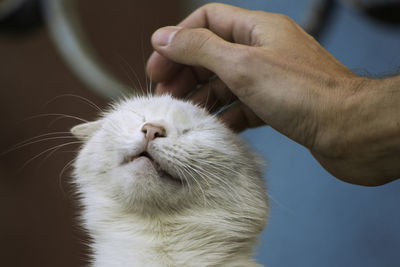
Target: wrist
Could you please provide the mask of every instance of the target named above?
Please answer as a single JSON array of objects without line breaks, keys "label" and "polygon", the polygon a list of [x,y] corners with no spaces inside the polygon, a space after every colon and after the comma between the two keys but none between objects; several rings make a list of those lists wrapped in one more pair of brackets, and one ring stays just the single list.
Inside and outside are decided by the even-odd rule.
[{"label": "wrist", "polygon": [[325,139],[325,146],[312,150],[314,155],[327,170],[337,177],[347,182],[366,185],[377,185],[386,183],[400,177],[400,170],[398,166],[400,161],[400,79],[395,78],[383,79],[374,79],[355,77],[340,83],[341,88],[332,92],[335,96],[331,98],[330,106],[327,111],[326,126],[321,132]]}]

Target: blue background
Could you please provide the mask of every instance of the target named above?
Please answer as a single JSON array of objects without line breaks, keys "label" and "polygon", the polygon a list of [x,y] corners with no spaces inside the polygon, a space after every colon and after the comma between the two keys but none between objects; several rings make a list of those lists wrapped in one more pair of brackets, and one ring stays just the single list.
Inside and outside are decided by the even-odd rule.
[{"label": "blue background", "polygon": [[[375,267],[380,266],[400,266],[400,216],[399,212],[400,194],[400,180],[383,186],[371,188],[347,184],[332,177],[313,159],[307,150],[267,126],[254,130],[247,130],[242,136],[268,160],[268,165],[266,177],[271,204],[270,218],[266,229],[262,235],[257,257],[258,262],[271,267],[292,266],[322,266],[326,267],[349,266]],[[369,19],[349,5],[341,4],[334,14],[333,23],[327,28],[322,42],[323,46],[348,67],[357,73],[365,75],[379,76],[398,72],[400,64],[400,27],[392,28]],[[301,24],[311,2],[302,0],[293,1],[285,0],[219,1],[247,8],[283,13],[291,17],[297,22]],[[192,9],[209,1],[186,1],[187,8]]]}]

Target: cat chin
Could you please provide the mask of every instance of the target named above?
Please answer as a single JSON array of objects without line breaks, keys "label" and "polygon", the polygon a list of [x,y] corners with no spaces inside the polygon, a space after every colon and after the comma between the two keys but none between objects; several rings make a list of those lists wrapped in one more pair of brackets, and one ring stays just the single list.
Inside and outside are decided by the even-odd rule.
[{"label": "cat chin", "polygon": [[142,177],[148,175],[152,177],[157,175],[157,172],[153,162],[148,158],[143,156],[142,157],[138,157],[130,162],[131,163],[128,163],[129,168],[133,170],[133,175],[138,174],[140,173]]},{"label": "cat chin", "polygon": [[109,180],[118,183],[116,194],[113,194],[124,205],[136,207],[157,205],[158,207],[162,201],[162,206],[168,205],[170,201],[166,200],[166,195],[174,204],[178,198],[181,198],[181,193],[185,191],[183,186],[170,177],[169,175],[157,169],[156,165],[150,158],[141,156],[134,159],[134,160],[121,166],[113,172]]},{"label": "cat chin", "polygon": [[153,216],[160,215],[182,209],[190,203],[184,200],[189,197],[187,187],[173,179],[169,178],[170,176],[166,174],[159,174],[149,159],[145,158],[139,158],[128,164],[128,168],[124,170],[125,175],[121,176],[119,187],[112,198],[116,199],[117,203],[121,204],[123,208],[137,215],[144,216]]},{"label": "cat chin", "polygon": [[183,182],[181,179],[173,177],[172,175],[162,169],[160,165],[152,158],[146,154],[141,156],[136,157],[131,161],[127,163],[129,167],[133,169],[133,175],[135,175],[146,178],[144,177],[152,178],[164,183],[170,183],[177,186],[183,186]]}]

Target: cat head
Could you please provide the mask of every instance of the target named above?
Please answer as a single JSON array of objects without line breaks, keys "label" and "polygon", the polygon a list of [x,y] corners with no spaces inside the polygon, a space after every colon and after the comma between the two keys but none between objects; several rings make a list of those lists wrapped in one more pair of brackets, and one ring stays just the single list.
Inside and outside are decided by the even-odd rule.
[{"label": "cat head", "polygon": [[231,209],[234,213],[240,209],[253,208],[264,214],[267,209],[262,173],[262,164],[258,157],[253,154],[238,136],[221,123],[216,116],[212,116],[205,110],[190,103],[174,99],[169,95],[154,97],[139,97],[123,101],[115,105],[97,121],[81,124],[75,127],[70,131],[77,137],[85,142],[75,163],[75,171],[76,181],[82,191],[89,192],[110,200],[127,210],[144,214],[174,213],[189,209],[211,207],[215,209]]}]

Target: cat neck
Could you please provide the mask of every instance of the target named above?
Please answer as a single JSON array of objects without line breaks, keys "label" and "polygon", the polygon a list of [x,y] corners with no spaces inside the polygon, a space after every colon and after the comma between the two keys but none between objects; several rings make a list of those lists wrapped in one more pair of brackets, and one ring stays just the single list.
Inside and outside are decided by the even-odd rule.
[{"label": "cat neck", "polygon": [[84,217],[86,225],[93,239],[94,266],[229,266],[259,266],[251,260],[252,248],[256,238],[241,237],[232,226],[226,224],[226,217],[230,214],[225,214],[221,211],[216,210],[210,219],[210,211],[190,211],[190,214],[153,217],[144,217],[122,211],[108,205],[100,210],[98,206],[92,210],[90,206],[86,206],[87,211],[83,214],[91,214]]}]

